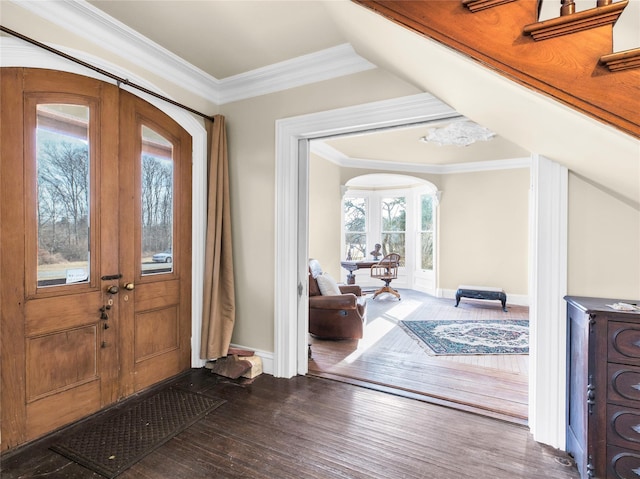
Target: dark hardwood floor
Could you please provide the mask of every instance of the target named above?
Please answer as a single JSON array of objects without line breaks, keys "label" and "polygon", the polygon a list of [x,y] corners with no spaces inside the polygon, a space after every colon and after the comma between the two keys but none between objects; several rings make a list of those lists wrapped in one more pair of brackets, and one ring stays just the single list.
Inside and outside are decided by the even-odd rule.
[{"label": "dark hardwood floor", "polygon": [[[238,478],[273,479],[358,479],[362,478],[407,479],[534,479],[538,478],[577,479],[578,473],[570,459],[563,453],[536,443],[525,427],[457,410],[317,377],[299,376],[292,379],[278,379],[264,374],[253,380],[234,381],[220,377],[203,368],[191,371],[161,386],[176,386],[225,399],[225,403],[141,460],[118,477],[123,479]],[[49,450],[60,432],[2,456],[0,463],[1,479],[34,478],[97,478],[101,477]]]},{"label": "dark hardwood floor", "polygon": [[452,320],[529,319],[528,307],[508,304],[508,312],[502,311],[500,302],[463,299],[457,308],[453,300],[437,298],[412,290],[400,289],[401,301],[390,295],[383,294],[374,300],[368,295],[367,317],[363,339],[337,341],[310,339],[312,356],[309,362],[310,374],[378,389],[522,424],[526,424],[528,415],[528,355],[491,355],[435,356],[429,354],[397,324],[401,320]]}]

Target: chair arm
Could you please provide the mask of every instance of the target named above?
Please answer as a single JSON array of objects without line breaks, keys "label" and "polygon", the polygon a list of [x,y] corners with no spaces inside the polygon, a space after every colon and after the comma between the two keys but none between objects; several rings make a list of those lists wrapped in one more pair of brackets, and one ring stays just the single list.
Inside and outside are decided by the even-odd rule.
[{"label": "chair arm", "polygon": [[339,287],[340,291],[344,294],[349,293],[355,294],[357,296],[362,296],[362,291],[360,286],[358,285],[339,285]]},{"label": "chair arm", "polygon": [[351,293],[332,296],[315,296],[309,297],[309,308],[332,310],[343,309],[356,309],[357,305],[357,299],[355,295]]}]

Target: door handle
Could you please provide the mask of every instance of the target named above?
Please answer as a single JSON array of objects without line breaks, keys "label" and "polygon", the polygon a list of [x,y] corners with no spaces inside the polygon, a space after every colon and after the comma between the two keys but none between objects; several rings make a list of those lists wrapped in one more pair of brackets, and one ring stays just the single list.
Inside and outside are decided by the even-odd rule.
[{"label": "door handle", "polygon": [[112,285],[108,287],[107,288],[107,293],[112,294],[117,294],[119,291],[119,287],[116,285]]},{"label": "door handle", "polygon": [[135,286],[134,283],[130,282],[124,285],[124,289],[130,291],[134,290]]}]

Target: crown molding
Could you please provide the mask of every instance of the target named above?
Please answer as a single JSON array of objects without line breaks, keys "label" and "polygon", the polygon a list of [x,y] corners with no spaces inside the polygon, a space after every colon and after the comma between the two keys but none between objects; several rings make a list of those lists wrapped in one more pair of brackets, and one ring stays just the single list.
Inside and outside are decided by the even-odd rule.
[{"label": "crown molding", "polygon": [[244,73],[228,77],[220,81],[221,87],[220,103],[226,103],[308,84],[352,74],[376,68],[374,64],[359,56],[348,42],[334,47],[298,57]]},{"label": "crown molding", "polygon": [[83,0],[32,1],[24,0],[9,0],[15,4],[76,35],[136,65],[141,66],[158,77],[178,85],[193,94],[218,105],[291,88],[372,69],[377,67],[358,55],[348,43],[222,79],[217,79]]},{"label": "crown molding", "polygon": [[327,160],[339,166],[344,166],[344,163],[348,161],[350,157],[348,157],[338,150],[329,145],[321,140],[313,140],[310,144],[310,152]]},{"label": "crown molding", "polygon": [[435,174],[439,175],[446,174],[465,173],[525,168],[529,168],[531,164],[531,158],[515,158],[511,159],[441,165],[424,164],[355,158],[349,157],[320,140],[315,140],[310,143],[310,152],[315,154],[341,167],[412,173]]}]

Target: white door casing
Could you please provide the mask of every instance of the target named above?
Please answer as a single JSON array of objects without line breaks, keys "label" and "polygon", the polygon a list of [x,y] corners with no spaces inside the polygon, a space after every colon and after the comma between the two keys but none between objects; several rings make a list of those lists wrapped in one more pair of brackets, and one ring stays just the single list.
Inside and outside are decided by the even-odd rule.
[{"label": "white door casing", "polygon": [[[307,261],[307,248],[300,246],[299,238],[305,238],[308,230],[308,211],[299,210],[298,198],[308,198],[308,178],[300,172],[308,170],[308,149],[299,148],[299,141],[334,135],[429,121],[458,115],[455,111],[431,95],[427,93],[283,119],[276,121],[276,214],[274,362],[274,377],[289,377],[308,372],[307,345],[308,311],[302,307],[298,296],[298,285],[306,283],[306,272],[300,265]],[[530,379],[529,424],[535,440],[560,449],[565,448],[565,394],[564,373],[566,361],[562,339],[567,334],[561,302],[566,289],[567,267],[566,249],[567,213],[566,208],[567,170],[549,160],[540,159],[534,154],[534,165],[531,169],[532,187],[529,223],[530,239],[530,321],[533,337],[530,350]],[[548,314],[538,326],[538,315],[543,311]],[[290,253],[297,247],[297,254]]]}]

